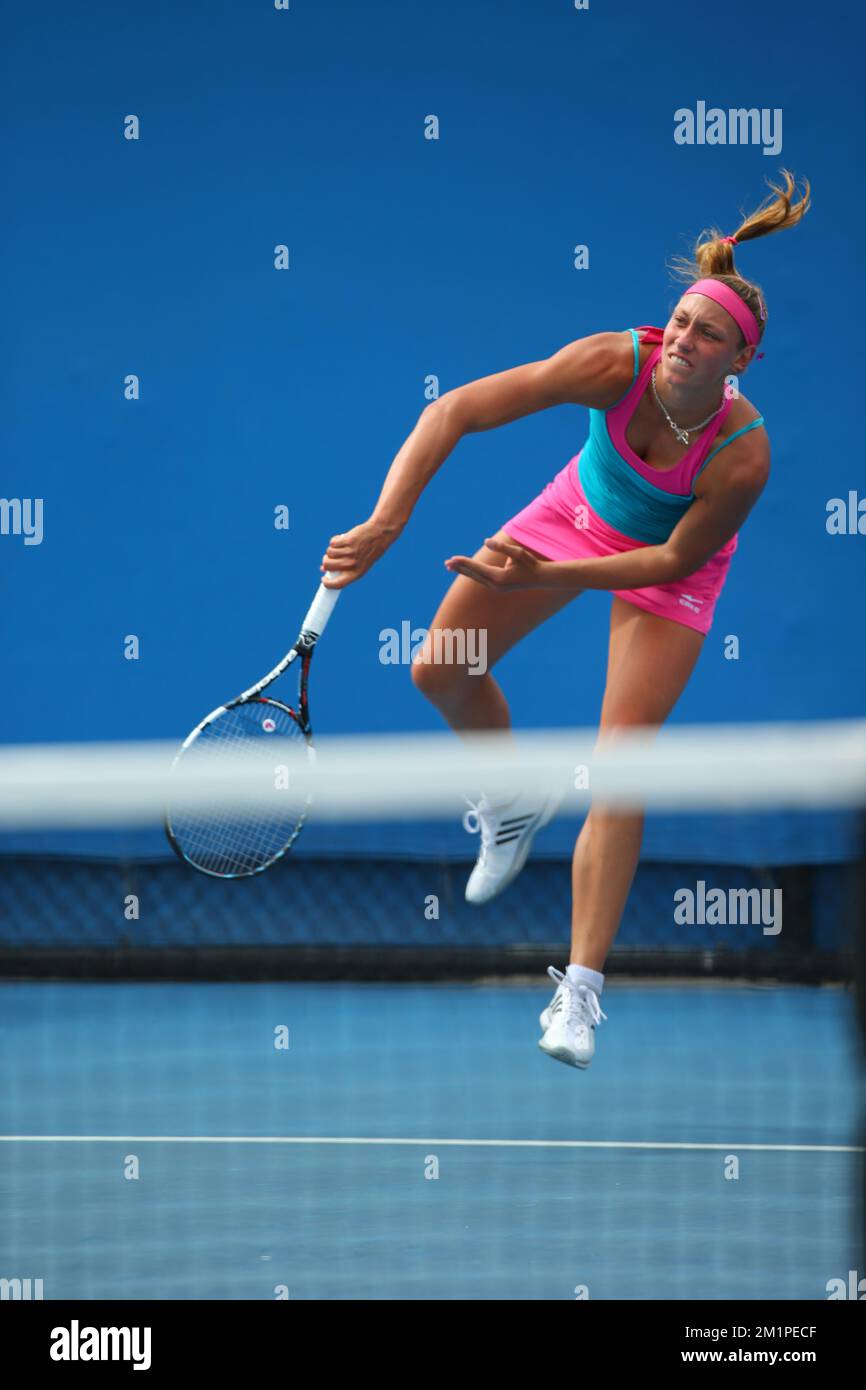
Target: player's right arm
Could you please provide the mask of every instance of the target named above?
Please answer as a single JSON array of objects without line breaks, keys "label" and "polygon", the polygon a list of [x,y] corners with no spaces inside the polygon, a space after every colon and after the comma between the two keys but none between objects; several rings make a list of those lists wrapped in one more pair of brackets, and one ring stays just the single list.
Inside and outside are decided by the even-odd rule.
[{"label": "player's right arm", "polygon": [[450,390],[426,407],[390,467],[370,520],[341,535],[332,537],[320,567],[341,578],[327,587],[340,588],[360,577],[400,534],[426,485],[464,435],[498,427],[520,418],[562,403],[607,408],[625,392],[633,373],[633,351],[629,333],[603,332],[570,342],[550,357],[502,371]]},{"label": "player's right arm", "polygon": [[549,357],[476,380],[446,393],[431,407],[449,410],[463,434],[494,428],[535,412],[562,404],[574,404],[603,409],[625,391],[632,375],[633,357],[630,335],[619,332],[603,332],[573,341]]}]

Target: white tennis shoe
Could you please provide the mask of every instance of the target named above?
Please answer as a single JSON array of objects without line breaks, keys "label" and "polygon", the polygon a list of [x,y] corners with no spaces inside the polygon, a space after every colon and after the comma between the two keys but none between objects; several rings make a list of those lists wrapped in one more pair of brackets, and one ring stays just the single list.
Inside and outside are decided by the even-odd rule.
[{"label": "white tennis shoe", "polygon": [[518,795],[508,802],[492,805],[483,794],[477,804],[466,797],[470,809],[463,816],[464,828],[471,833],[481,833],[481,842],[478,859],[467,883],[465,897],[468,902],[478,905],[488,902],[512,882],[526,862],[536,833],[552,819],[561,800],[561,795],[552,795],[539,807],[538,802]]},{"label": "white tennis shoe", "polygon": [[581,1069],[588,1067],[594,1055],[595,1047],[594,1029],[599,1022],[607,1017],[601,1010],[597,994],[586,984],[574,983],[562,972],[551,966],[547,972],[558,984],[551,1004],[540,1014],[540,1023],[545,1035],[539,1040],[539,1047],[550,1057]]}]

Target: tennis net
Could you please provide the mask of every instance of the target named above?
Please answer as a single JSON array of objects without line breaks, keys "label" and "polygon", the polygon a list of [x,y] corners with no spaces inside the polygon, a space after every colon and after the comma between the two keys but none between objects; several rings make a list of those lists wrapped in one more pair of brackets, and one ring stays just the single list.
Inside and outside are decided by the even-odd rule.
[{"label": "tennis net", "polygon": [[[161,827],[172,749],[162,744],[0,749],[0,969],[3,1024],[0,1168],[11,1218],[0,1243],[0,1295],[51,1298],[821,1299],[849,1296],[863,1274],[863,1061],[866,801],[866,724],[688,728],[621,736],[600,750],[590,730],[498,737],[320,740],[305,827],[290,853],[263,874],[227,882],[196,872],[171,853]],[[585,1072],[553,1062],[538,1050],[538,1016],[554,992],[545,970],[568,962],[572,847],[590,806],[646,811],[642,857],[607,967],[596,1058]],[[467,799],[518,787],[531,796],[554,788],[563,800],[516,881],[483,908],[463,898],[479,842],[463,822]],[[248,816],[260,793],[236,766],[228,781],[218,767],[204,771],[203,795]]]},{"label": "tennis net", "polygon": [[[5,973],[45,973],[60,968],[99,975],[274,978],[349,976],[358,978],[449,977],[536,971],[567,942],[572,882],[566,861],[594,796],[614,808],[639,803],[648,809],[642,856],[609,967],[653,974],[720,974],[810,980],[843,978],[866,795],[866,723],[811,725],[687,728],[654,737],[637,730],[600,750],[589,730],[527,733],[515,741],[487,735],[464,741],[438,736],[323,740],[309,774],[312,809],[296,847],[266,873],[229,883],[194,872],[171,854],[161,828],[174,746],[158,744],[0,749],[0,963]],[[482,910],[464,901],[464,885],[480,845],[466,830],[467,788],[505,796],[516,785],[541,799],[554,787],[562,799],[556,821],[539,836],[530,862],[508,891]],[[242,762],[215,759],[189,794],[247,815],[259,795],[260,760],[244,783]]]}]

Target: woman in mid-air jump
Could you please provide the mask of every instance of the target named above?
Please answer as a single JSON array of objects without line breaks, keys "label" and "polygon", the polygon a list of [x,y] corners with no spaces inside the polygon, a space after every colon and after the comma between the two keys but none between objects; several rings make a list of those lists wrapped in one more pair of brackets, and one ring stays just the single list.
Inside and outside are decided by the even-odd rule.
[{"label": "woman in mid-air jump", "polygon": [[[444,596],[412,671],[414,682],[456,731],[503,730],[511,726],[506,700],[489,668],[518,641],[588,588],[612,591],[608,668],[599,726],[600,739],[621,728],[663,725],[686,685],[710,627],[741,527],[768,481],[770,449],[761,414],[740,392],[725,390],[726,378],[740,379],[758,350],[768,317],[761,289],[735,271],[733,247],[797,224],[810,206],[809,184],[798,202],[794,178],[783,169],[784,187],[769,184],[774,193],[728,237],[713,233],[696,243],[693,262],[675,258],[674,274],[688,282],[664,329],[647,326],[592,334],[568,344],[550,357],[492,375],[449,391],[427,407],[393,462],[370,520],[331,539],[321,567],[338,576],[327,587],[341,588],[362,576],[401,533],[424,487],[462,437],[565,402],[590,408],[590,433],[585,444],[533,501],[497,531],[473,557],[452,556],[445,565],[458,576]],[[584,1069],[592,1060],[605,960],[619,926],[639,858],[644,820],[642,811],[616,812],[593,804],[577,839],[573,859],[572,947],[565,974],[550,966],[557,990],[541,1017],[541,1048],[553,1057]],[[474,810],[481,833],[480,854],[465,891],[469,902],[486,903],[512,881],[527,859],[534,835],[556,812],[554,797],[540,806],[519,795],[504,804],[481,798]],[[486,629],[488,670],[481,677],[458,665],[434,664],[436,630]]]}]

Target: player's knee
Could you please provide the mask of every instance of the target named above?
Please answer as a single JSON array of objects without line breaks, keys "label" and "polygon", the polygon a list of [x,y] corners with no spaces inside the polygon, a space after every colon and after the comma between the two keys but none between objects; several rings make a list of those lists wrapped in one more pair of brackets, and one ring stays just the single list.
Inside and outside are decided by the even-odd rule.
[{"label": "player's knee", "polygon": [[465,672],[457,667],[438,663],[430,659],[425,645],[410,667],[413,685],[433,703],[447,702],[456,696],[465,679]]},{"label": "player's knee", "polygon": [[411,677],[414,687],[429,699],[434,700],[447,692],[449,682],[447,672],[443,673],[442,669],[424,660],[422,652],[412,662],[411,669]]}]

